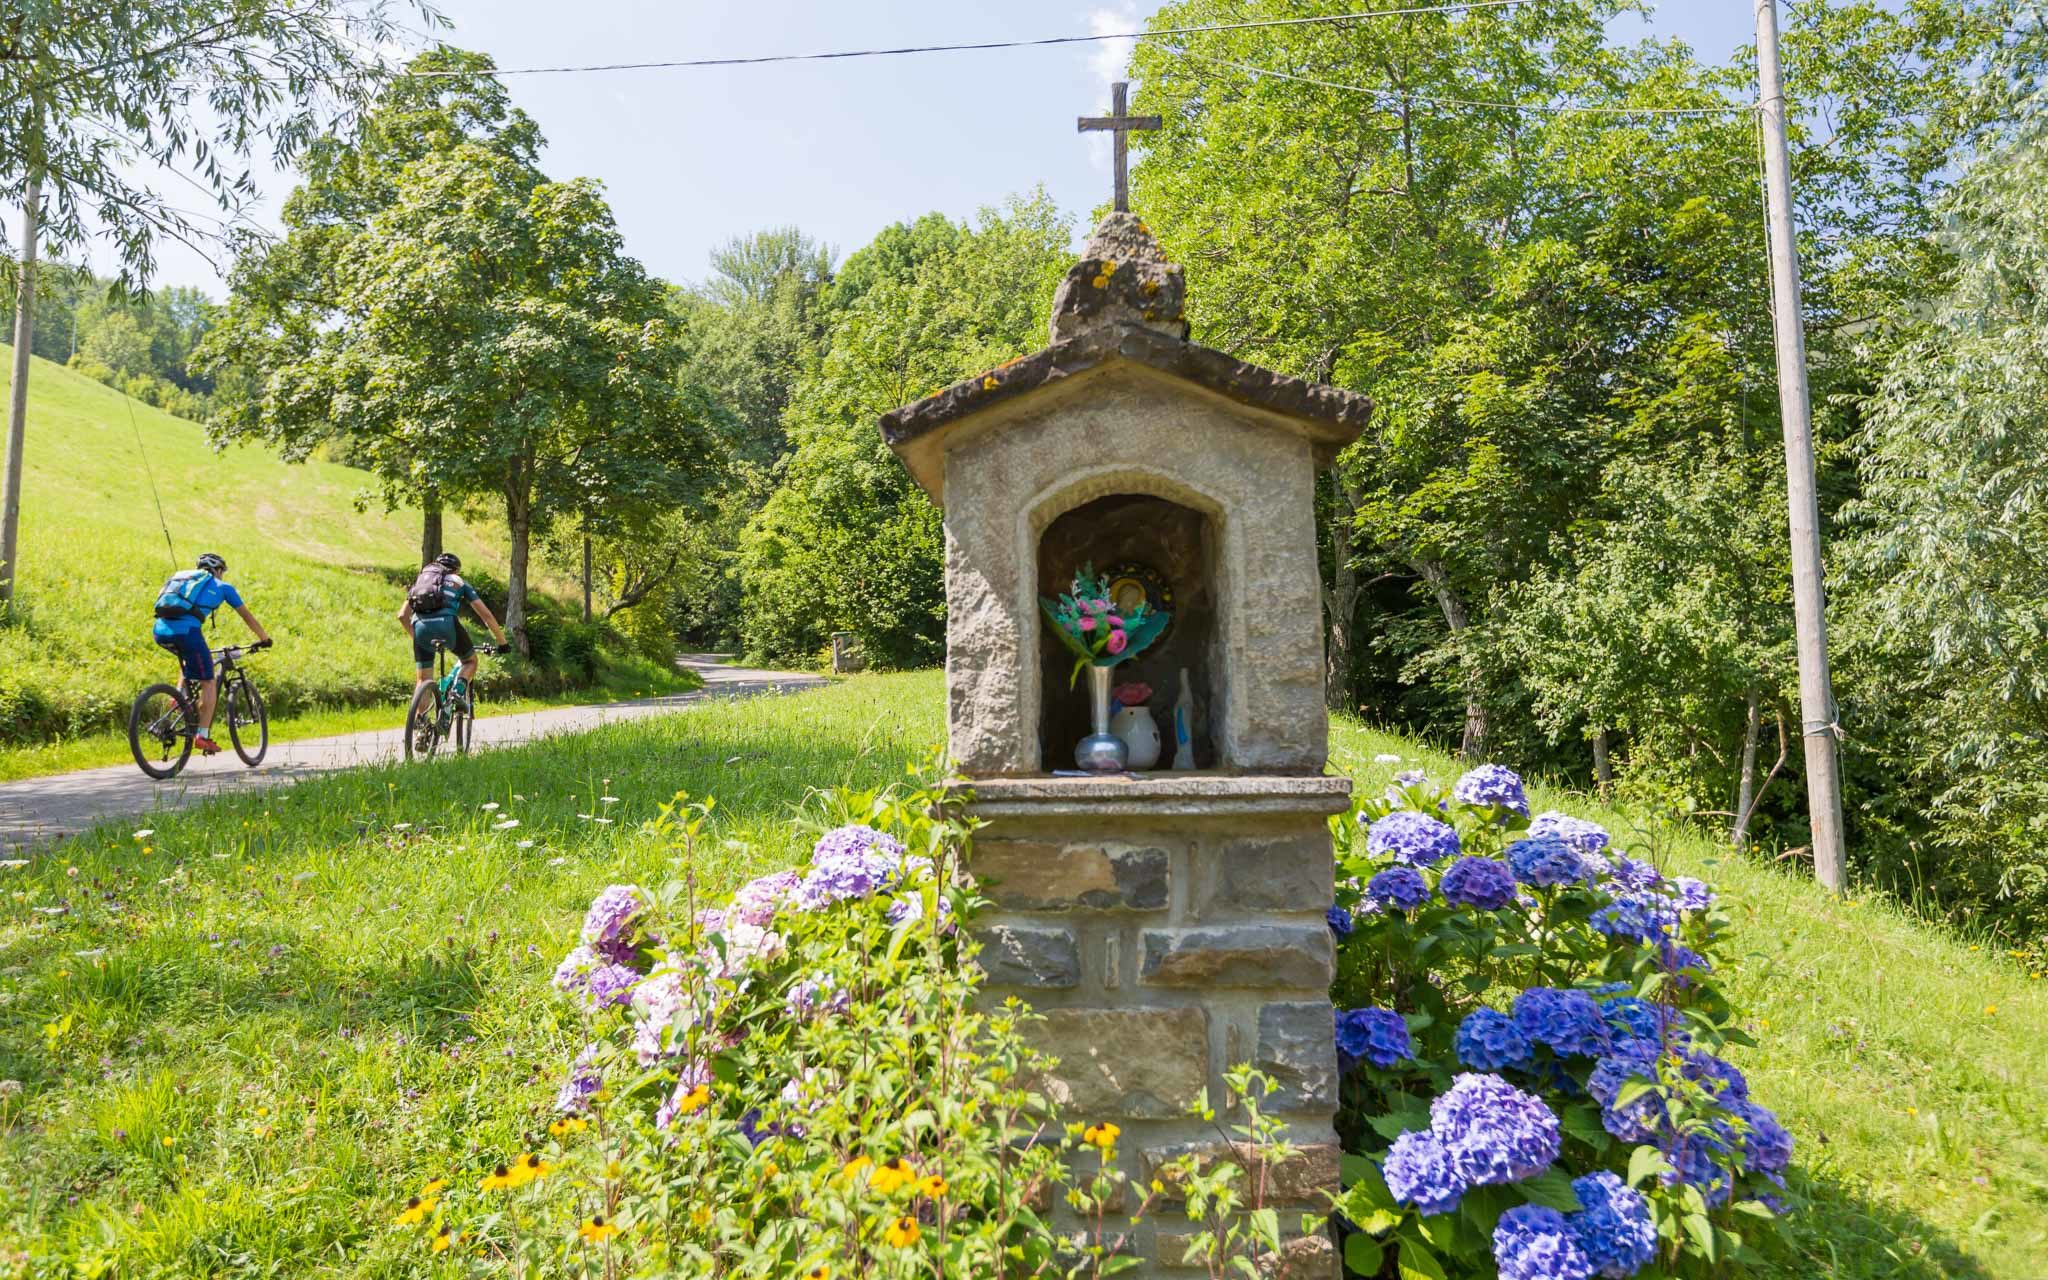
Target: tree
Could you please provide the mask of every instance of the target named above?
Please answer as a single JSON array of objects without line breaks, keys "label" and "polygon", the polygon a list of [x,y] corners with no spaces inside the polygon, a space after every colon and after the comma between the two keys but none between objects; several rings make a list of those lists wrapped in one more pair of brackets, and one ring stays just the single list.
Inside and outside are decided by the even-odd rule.
[{"label": "tree", "polygon": [[464,144],[482,147],[520,167],[535,167],[543,140],[532,120],[513,106],[488,57],[442,45],[417,56],[404,76],[390,81],[354,128],[327,133],[309,142],[299,163],[302,181],[284,206],[282,239],[239,234],[229,305],[199,359],[206,370],[238,373],[235,393],[221,397],[209,426],[218,440],[258,438],[292,459],[303,458],[325,440],[336,440],[351,459],[379,472],[388,500],[402,496],[422,507],[422,562],[441,551],[441,488],[414,468],[414,459],[340,404],[304,394],[273,396],[267,372],[313,359],[351,312],[344,276],[375,218],[395,205],[406,167]]},{"label": "tree", "polygon": [[[234,171],[263,142],[278,160],[289,159],[330,117],[362,99],[383,69],[365,53],[397,35],[387,0],[299,0],[289,3],[237,0],[107,0],[87,7],[58,0],[15,0],[0,32],[0,199],[23,207],[25,236],[18,271],[4,227],[0,238],[16,300],[15,353],[5,489],[0,498],[0,605],[11,598],[18,573],[18,521],[28,362],[33,343],[36,250],[55,255],[84,244],[92,224],[116,243],[123,285],[138,287],[149,279],[158,236],[195,243],[211,234],[124,163],[131,152],[183,176],[226,213],[254,191],[247,171]],[[417,11],[429,22],[440,21],[436,12],[420,3]]]},{"label": "tree", "polygon": [[815,359],[824,331],[823,295],[831,280],[831,251],[790,226],[733,239],[712,255],[713,275],[697,289],[680,293],[676,304],[686,332],[691,380],[713,394],[734,415],[734,448],[745,459],[759,466],[773,465],[788,451],[783,422],[794,384]]}]

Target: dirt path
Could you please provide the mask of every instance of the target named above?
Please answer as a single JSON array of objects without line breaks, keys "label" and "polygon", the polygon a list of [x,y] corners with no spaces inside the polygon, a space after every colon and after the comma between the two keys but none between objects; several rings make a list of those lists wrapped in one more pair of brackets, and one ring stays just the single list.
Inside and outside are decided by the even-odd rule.
[{"label": "dirt path", "polygon": [[[25,847],[78,832],[105,818],[143,815],[159,809],[182,808],[230,790],[273,786],[350,767],[389,761],[402,755],[401,732],[395,722],[392,728],[272,744],[262,766],[246,769],[229,751],[208,759],[195,756],[178,778],[153,783],[131,763],[0,784],[0,852],[12,856]],[[546,736],[584,731],[607,723],[673,713],[711,700],[800,690],[825,683],[817,676],[725,666],[711,655],[684,655],[680,664],[704,677],[704,688],[690,693],[587,706],[558,708],[479,719],[474,723],[474,744],[483,749],[531,741]]]}]

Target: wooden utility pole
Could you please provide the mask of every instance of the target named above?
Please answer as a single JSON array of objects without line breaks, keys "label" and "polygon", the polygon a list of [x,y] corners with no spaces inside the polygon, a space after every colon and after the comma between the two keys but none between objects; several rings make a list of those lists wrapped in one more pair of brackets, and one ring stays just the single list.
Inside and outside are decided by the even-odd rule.
[{"label": "wooden utility pole", "polygon": [[1816,879],[1833,892],[1844,891],[1845,856],[1837,745],[1837,727],[1826,640],[1825,597],[1799,268],[1793,218],[1776,0],[1755,0],[1760,79],[1759,116],[1764,139],[1765,184],[1774,323],[1782,421],[1787,463],[1788,508],[1806,781]]},{"label": "wooden utility pole", "polygon": [[591,621],[593,615],[592,598],[593,554],[591,538],[587,532],[582,536],[582,570],[583,620],[586,624]]},{"label": "wooden utility pole", "polygon": [[23,244],[14,321],[8,433],[4,486],[0,491],[0,607],[12,601],[18,576],[19,520],[29,371],[34,319],[35,273],[39,224],[41,175],[39,162],[32,158],[23,210]]}]

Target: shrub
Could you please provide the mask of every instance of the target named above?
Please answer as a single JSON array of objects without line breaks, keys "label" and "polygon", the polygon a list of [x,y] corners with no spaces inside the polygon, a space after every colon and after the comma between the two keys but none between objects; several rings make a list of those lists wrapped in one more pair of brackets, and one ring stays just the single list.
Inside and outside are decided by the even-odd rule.
[{"label": "shrub", "polygon": [[1353,1158],[1339,1209],[1351,1225],[1344,1256],[1352,1270],[1372,1276],[1397,1258],[1401,1275],[1581,1280],[1589,1276],[1694,1276],[1756,1259],[1742,1235],[1775,1219],[1792,1140],[1718,1050],[1746,1042],[1713,978],[1726,924],[1709,887],[1619,851],[1598,825],[1555,812],[1531,817],[1519,778],[1497,766],[1481,766],[1447,790],[1409,773],[1383,796],[1367,796],[1338,828],[1337,1046],[1343,1075],[1339,1132]]}]

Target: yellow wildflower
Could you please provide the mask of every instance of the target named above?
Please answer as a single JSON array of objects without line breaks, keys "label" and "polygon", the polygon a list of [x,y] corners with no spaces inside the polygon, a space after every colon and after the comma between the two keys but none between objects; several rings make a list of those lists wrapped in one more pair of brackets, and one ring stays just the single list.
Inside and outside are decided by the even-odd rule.
[{"label": "yellow wildflower", "polygon": [[438,1200],[432,1196],[426,1197],[414,1196],[408,1200],[405,1207],[397,1217],[396,1222],[400,1225],[412,1225],[420,1222],[433,1213],[438,1204]]},{"label": "yellow wildflower", "polygon": [[592,1216],[578,1228],[578,1236],[586,1242],[599,1243],[610,1239],[618,1233],[617,1227],[605,1219],[602,1214]]},{"label": "yellow wildflower", "polygon": [[875,1168],[869,1179],[871,1187],[880,1194],[887,1195],[912,1182],[916,1176],[910,1165],[899,1156]]},{"label": "yellow wildflower", "polygon": [[917,1192],[922,1196],[935,1199],[944,1196],[948,1189],[948,1185],[943,1177],[937,1174],[933,1174],[920,1179],[917,1184]]},{"label": "yellow wildflower", "polygon": [[1112,1123],[1105,1123],[1090,1126],[1083,1132],[1083,1141],[1105,1152],[1109,1151],[1114,1145],[1121,1132],[1120,1128]]},{"label": "yellow wildflower", "polygon": [[454,1241],[449,1225],[443,1224],[431,1241],[430,1247],[432,1252],[439,1253],[448,1249]]},{"label": "yellow wildflower", "polygon": [[830,1280],[831,1273],[829,1267],[824,1264],[819,1264],[804,1273],[804,1280]]},{"label": "yellow wildflower", "polygon": [[433,1195],[446,1188],[448,1184],[445,1178],[434,1178],[424,1185],[421,1191],[421,1196],[428,1196]]},{"label": "yellow wildflower", "polygon": [[708,1086],[699,1084],[677,1102],[677,1115],[690,1115],[701,1109],[708,1103],[710,1096]]},{"label": "yellow wildflower", "polygon": [[505,1165],[500,1164],[480,1182],[480,1190],[487,1191],[514,1188],[522,1184],[525,1179],[519,1178]]},{"label": "yellow wildflower", "polygon": [[872,1166],[872,1160],[863,1154],[848,1161],[841,1171],[840,1175],[841,1179],[849,1183],[858,1179],[862,1173]]},{"label": "yellow wildflower", "polygon": [[558,1138],[587,1129],[587,1122],[579,1117],[565,1117],[550,1124],[549,1129],[550,1134]]},{"label": "yellow wildflower", "polygon": [[546,1161],[537,1152],[524,1156],[514,1171],[519,1179],[518,1185],[535,1180],[551,1172],[554,1166]]},{"label": "yellow wildflower", "polygon": [[916,1220],[909,1216],[900,1216],[889,1223],[884,1232],[884,1239],[887,1244],[896,1247],[906,1247],[916,1243],[921,1238],[921,1230]]}]

